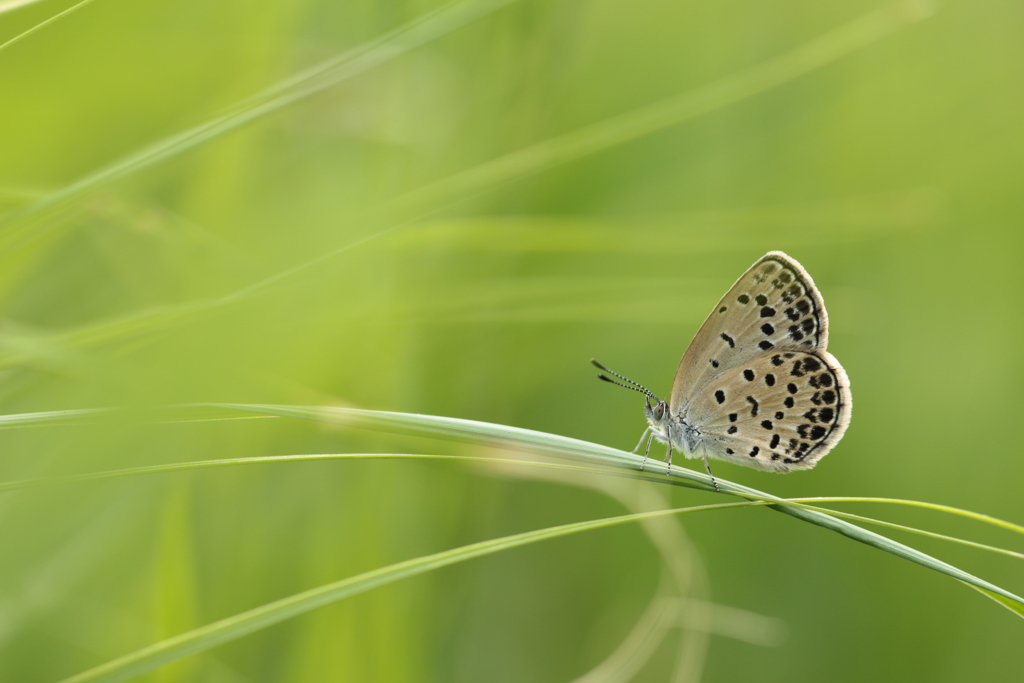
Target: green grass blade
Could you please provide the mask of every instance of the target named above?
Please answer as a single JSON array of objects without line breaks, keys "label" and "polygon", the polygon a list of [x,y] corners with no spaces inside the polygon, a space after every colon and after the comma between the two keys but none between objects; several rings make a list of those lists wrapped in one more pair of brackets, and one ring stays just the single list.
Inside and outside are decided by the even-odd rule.
[{"label": "green grass blade", "polygon": [[[1015,551],[968,540],[904,525],[855,514],[849,513],[802,504],[797,500],[787,498],[787,504],[805,509],[818,511],[836,517],[884,527],[964,545],[978,549],[1005,555],[1019,559],[1024,559],[1024,554]],[[822,498],[821,501],[828,501],[828,498]]]},{"label": "green grass blade", "polygon": [[[621,470],[590,466],[578,466],[532,460],[496,459],[491,457],[477,456],[387,453],[347,453],[343,454],[312,454],[231,458],[173,463],[93,472],[57,477],[0,482],[0,493],[32,487],[79,483],[153,474],[169,473],[231,466],[329,460],[429,460],[508,464],[597,474],[663,483],[660,474],[626,474]],[[818,497],[809,499],[783,499],[778,503],[813,510],[837,517],[895,529],[1022,559],[1024,554],[1015,551],[864,516],[807,505],[807,501],[826,502],[850,502],[864,499],[842,497]],[[96,411],[65,411],[65,413],[46,413],[0,416],[0,428],[7,418],[15,418],[14,425],[26,426],[77,420]],[[982,517],[1006,525],[1010,523],[954,508],[949,508],[973,517]],[[916,503],[912,501],[873,498],[872,502]],[[755,503],[766,505],[777,503],[754,499]],[[927,505],[921,507],[944,509],[948,507]]]},{"label": "green grass blade", "polygon": [[[93,472],[57,477],[0,482],[0,493],[34,487],[78,483],[136,476],[245,465],[338,460],[417,460],[454,461],[509,464],[543,468],[624,476],[621,470],[612,470],[588,466],[577,466],[532,460],[496,459],[491,457],[475,456],[385,453],[347,453],[343,454],[311,454],[231,458],[173,463]],[[624,475],[630,478],[650,481],[651,477],[639,475]]]},{"label": "green grass blade", "polygon": [[[231,408],[249,412],[307,419],[389,431],[429,435],[516,449],[524,449],[606,465],[638,470],[642,462],[641,456],[597,444],[562,436],[502,425],[446,417],[344,408],[217,403],[208,405],[212,407]],[[722,492],[774,503],[769,508],[822,527],[977,587],[993,592],[1024,606],[1024,599],[1010,592],[929,555],[825,513],[789,505],[778,497],[716,477]],[[709,475],[672,465],[671,474],[695,487],[712,490]]]},{"label": "green grass blade", "polygon": [[1024,618],[1024,606],[1001,595],[979,587],[971,585],[970,587],[973,588],[1019,616]]},{"label": "green grass blade", "polygon": [[163,641],[66,679],[62,683],[111,683],[154,670],[162,665],[205,650],[330,603],[406,578],[479,557],[526,545],[577,533],[672,515],[750,506],[751,502],[737,502],[639,513],[556,526],[476,543],[394,564],[331,583],[278,600]]},{"label": "green grass blade", "polygon": [[38,229],[41,221],[59,212],[80,198],[114,181],[184,152],[380,65],[502,8],[516,0],[464,0],[446,5],[343,54],[269,88],[231,108],[225,113],[199,125],[166,138],[95,171],[15,213],[0,224],[0,250],[8,259],[15,252],[39,239],[46,231]]},{"label": "green grass blade", "polygon": [[1024,534],[1024,527],[1005,520],[963,509],[944,505],[911,500],[870,497],[814,497],[794,499],[798,502],[806,503],[821,502],[861,502],[891,504],[918,507],[924,509],[949,513],[985,523],[1019,533]]},{"label": "green grass blade", "polygon": [[10,11],[42,1],[43,0],[0,0],[0,14]]},{"label": "green grass blade", "polygon": [[[0,52],[23,39],[88,4],[95,0],[81,0],[80,2],[64,10],[8,40],[0,45]],[[5,10],[4,6],[0,6],[0,14]],[[14,9],[11,7],[7,7],[6,9]]]},{"label": "green grass blade", "polygon": [[881,39],[903,27],[931,16],[934,8],[930,2],[907,0],[883,6],[779,56],[765,61],[749,69],[699,88],[536,144],[466,170],[412,192],[397,200],[392,210],[404,214],[421,212],[444,202],[463,197],[642,137],[763,92],[815,70]]},{"label": "green grass blade", "polygon": [[[404,223],[409,216],[432,210],[445,203],[644,136],[759,93],[813,71],[878,40],[907,25],[931,16],[932,4],[918,0],[904,0],[877,9],[771,60],[706,86],[527,147],[423,187],[397,199],[374,220]],[[358,48],[287,79],[237,105],[222,116],[166,139],[88,175],[19,211],[0,225],[0,254],[13,255],[24,238],[38,239],[44,231],[33,231],[40,220],[97,188],[187,150],[334,85],[493,12],[515,0],[479,0],[450,4]],[[395,229],[395,225],[281,272],[227,296],[142,312],[58,336],[55,341],[72,345],[84,345],[139,332],[152,332],[244,298],[298,272],[303,271]],[[28,360],[20,353],[0,355],[0,367],[18,364]]]},{"label": "green grass blade", "polygon": [[81,409],[77,410],[70,410],[0,415],[0,428],[39,426],[54,424],[63,424],[81,422],[85,418],[94,417],[111,412],[105,409]]}]

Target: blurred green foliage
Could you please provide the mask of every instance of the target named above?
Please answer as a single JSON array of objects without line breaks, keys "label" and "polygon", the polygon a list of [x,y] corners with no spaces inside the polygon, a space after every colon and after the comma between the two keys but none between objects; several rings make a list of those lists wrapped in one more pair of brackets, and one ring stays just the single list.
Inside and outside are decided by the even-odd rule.
[{"label": "blurred green foliage", "polygon": [[[113,406],[136,412],[87,424],[0,432],[0,481],[199,459],[326,452],[468,452],[467,446],[273,419],[191,422],[161,421],[155,406],[208,401],[356,406],[485,419],[631,448],[643,427],[640,401],[594,381],[591,355],[664,394],[690,337],[730,283],[767,249],[784,249],[809,268],[830,307],[831,350],[848,369],[857,406],[848,436],[816,470],[784,477],[718,465],[723,476],[782,496],[867,495],[934,500],[1021,522],[1022,449],[1011,438],[1022,371],[1022,102],[1024,10],[1007,0],[946,1],[926,20],[906,5],[848,53],[661,127],[561,158],[535,157],[521,172],[495,173],[521,149],[541,150],[669,100],[728,82],[878,9],[870,2],[689,3],[584,1],[479,3],[481,18],[433,23],[434,35],[314,91],[254,121],[82,189],[76,183],[178,133],[268,100],[245,99],[429,13],[437,2],[228,2],[96,0],[0,52],[0,414]],[[18,491],[0,495],[0,680],[54,681],[166,637],[311,587],[389,563],[503,534],[624,512],[621,496],[572,482],[527,480],[456,464],[341,462],[270,465]],[[623,527],[512,551],[394,585],[324,608],[148,675],[152,681],[570,681],[598,665],[629,633],[659,585],[660,557],[639,528]],[[703,666],[703,681],[1009,680],[1019,671],[1019,618],[948,579],[766,511],[747,509],[683,518],[707,581],[706,600],[784,620],[790,637],[777,648],[712,636]],[[1010,560],[910,537],[906,541],[1019,593],[1019,573]],[[0,45],[71,6],[72,2],[0,3]],[[676,639],[668,639],[634,680],[668,681],[676,662]],[[995,532],[941,519],[948,532],[1006,545]],[[938,529],[940,520],[922,513],[884,511],[896,520]],[[676,506],[719,500],[693,491],[674,491]]]}]

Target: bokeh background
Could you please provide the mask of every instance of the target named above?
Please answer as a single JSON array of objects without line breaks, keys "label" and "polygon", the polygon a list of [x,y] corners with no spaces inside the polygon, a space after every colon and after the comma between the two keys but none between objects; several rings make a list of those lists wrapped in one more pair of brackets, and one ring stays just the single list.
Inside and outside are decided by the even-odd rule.
[{"label": "bokeh background", "polygon": [[[886,496],[952,504],[1020,522],[1024,457],[1015,430],[1022,404],[1024,7],[998,0],[887,7],[876,2],[569,0],[465,3],[429,19],[415,39],[391,32],[443,6],[436,2],[95,0],[0,52],[0,414],[102,407],[131,409],[95,422],[0,431],[0,481],[199,459],[308,453],[397,452],[481,454],[470,446],[281,419],[171,420],[160,406],[215,401],[347,406],[448,415],[537,429],[630,449],[643,429],[640,397],[595,381],[591,356],[666,395],[681,352],[731,281],[767,250],[784,249],[808,267],[830,308],[831,350],[849,370],[856,406],[845,440],[813,471],[782,476],[718,464],[717,475],[783,496]],[[0,680],[55,681],[169,636],[344,576],[478,540],[628,511],[628,499],[585,480],[539,481],[525,474],[456,464],[393,462],[268,464],[0,493]],[[586,675],[620,646],[659,589],[663,558],[638,526],[581,535],[471,561],[323,608],[147,675],[151,681],[570,681]],[[1009,681],[1020,674],[1020,618],[946,577],[762,508],[681,517],[700,599],[728,609],[686,674],[703,681]],[[1015,561],[915,537],[899,538],[1018,593],[1024,586]],[[949,518],[863,505],[852,510],[1019,549],[1019,540]],[[72,6],[64,0],[0,4],[0,44]],[[683,680],[674,635],[660,642],[633,681]],[[652,493],[677,506],[716,502],[710,494],[662,486]],[[194,145],[173,137],[226,114],[225,124]],[[664,101],[669,113],[645,128],[635,121]],[[780,54],[792,68],[775,78]]]}]

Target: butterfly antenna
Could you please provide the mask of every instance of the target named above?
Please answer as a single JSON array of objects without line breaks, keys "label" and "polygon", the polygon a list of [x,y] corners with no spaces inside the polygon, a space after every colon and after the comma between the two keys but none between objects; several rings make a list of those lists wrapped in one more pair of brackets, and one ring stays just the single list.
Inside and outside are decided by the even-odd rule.
[{"label": "butterfly antenna", "polygon": [[599,374],[598,378],[604,381],[629,389],[636,391],[645,395],[659,402],[662,401],[656,395],[644,386],[617,373],[607,368],[594,359],[591,359],[591,363],[597,368],[614,376],[628,383],[624,384],[615,381],[605,375]]}]

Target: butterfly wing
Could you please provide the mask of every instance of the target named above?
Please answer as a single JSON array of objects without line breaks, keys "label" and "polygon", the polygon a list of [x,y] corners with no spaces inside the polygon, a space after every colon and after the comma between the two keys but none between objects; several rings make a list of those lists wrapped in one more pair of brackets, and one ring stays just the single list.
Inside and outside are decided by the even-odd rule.
[{"label": "butterfly wing", "polygon": [[810,276],[798,262],[781,251],[768,253],[747,270],[726,294],[704,322],[682,357],[674,379],[669,403],[671,416],[686,413],[687,407],[716,377],[765,353],[823,351],[827,345],[828,323],[824,303]]},{"label": "butterfly wing", "polygon": [[702,445],[707,449],[708,456],[759,469],[781,472],[811,468],[841,439],[850,421],[851,398],[846,373],[836,359],[826,352],[781,351],[761,355],[721,373],[691,403],[686,417],[691,424],[699,425]]}]

